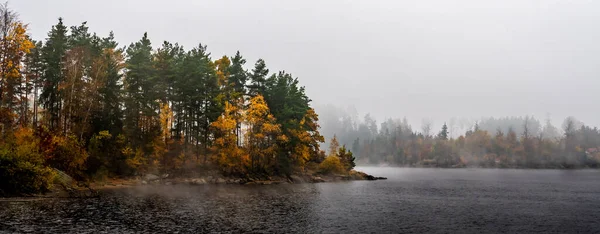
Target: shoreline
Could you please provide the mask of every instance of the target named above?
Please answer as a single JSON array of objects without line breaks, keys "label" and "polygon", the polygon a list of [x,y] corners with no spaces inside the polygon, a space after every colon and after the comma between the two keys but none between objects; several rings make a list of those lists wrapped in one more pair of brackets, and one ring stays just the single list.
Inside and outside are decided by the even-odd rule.
[{"label": "shoreline", "polygon": [[252,178],[227,177],[218,175],[187,177],[181,177],[157,176],[152,174],[148,174],[142,177],[120,178],[113,178],[102,181],[94,181],[84,186],[73,184],[53,184],[52,188],[47,192],[43,194],[34,194],[27,196],[0,197],[0,202],[4,201],[17,202],[24,202],[41,200],[59,198],[93,198],[99,196],[99,192],[114,189],[144,187],[159,186],[182,185],[194,186],[213,185],[238,185],[245,186],[264,185],[287,184],[326,183],[330,183],[346,181],[355,181],[364,180],[368,181],[377,180],[384,180],[388,178],[374,176],[358,171],[353,171],[347,175],[327,175],[305,174],[297,174],[286,177],[276,176],[262,179]]},{"label": "shoreline", "polygon": [[346,181],[375,180],[385,180],[385,177],[376,177],[360,171],[354,171],[347,175],[324,175],[302,174],[295,174],[288,177],[275,176],[267,178],[250,178],[228,177],[218,175],[216,176],[179,177],[170,177],[146,176],[142,178],[114,179],[110,179],[104,182],[95,182],[89,185],[91,189],[97,189],[143,186],[150,185],[260,185],[283,184],[325,183]]}]

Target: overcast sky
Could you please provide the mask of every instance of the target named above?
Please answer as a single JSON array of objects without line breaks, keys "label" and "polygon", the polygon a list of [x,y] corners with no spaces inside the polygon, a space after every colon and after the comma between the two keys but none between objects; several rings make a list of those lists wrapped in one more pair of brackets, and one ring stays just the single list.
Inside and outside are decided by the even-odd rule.
[{"label": "overcast sky", "polygon": [[370,112],[379,119],[405,116],[418,127],[421,118],[432,118],[437,125],[453,116],[465,117],[531,115],[544,119],[548,112],[557,123],[570,114],[588,124],[600,126],[600,1],[505,0],[491,1],[474,0],[404,1],[274,1],[118,0],[89,1],[85,0],[11,0],[9,4],[29,26],[33,39],[43,39],[58,17],[63,17],[67,25],[75,25],[87,20],[90,30],[105,37],[111,29],[122,46],[138,40],[146,30],[154,45],[158,46],[165,40],[182,44],[188,49],[200,43],[207,45],[214,58],[240,50],[252,66],[257,58],[264,58],[271,71],[284,69],[300,79],[315,104],[354,105],[360,113]]}]

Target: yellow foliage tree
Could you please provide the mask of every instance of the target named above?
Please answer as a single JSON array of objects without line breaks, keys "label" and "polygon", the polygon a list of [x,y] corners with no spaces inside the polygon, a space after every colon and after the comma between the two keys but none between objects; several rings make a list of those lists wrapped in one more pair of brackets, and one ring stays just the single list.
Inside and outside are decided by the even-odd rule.
[{"label": "yellow foliage tree", "polygon": [[268,107],[262,95],[257,95],[251,99],[248,109],[245,116],[245,122],[247,129],[245,136],[246,147],[250,156],[250,167],[253,172],[264,172],[274,165],[277,154],[277,141],[286,141],[287,139],[282,133],[280,126],[270,112]]},{"label": "yellow foliage tree", "polygon": [[152,166],[158,167],[161,166],[165,169],[169,168],[173,163],[168,159],[167,154],[169,152],[169,148],[173,141],[171,137],[171,129],[173,118],[173,113],[168,103],[161,103],[160,108],[159,121],[161,130],[161,134],[154,140],[153,145],[154,151],[154,156],[152,159]]},{"label": "yellow foliage tree", "polygon": [[19,86],[22,82],[23,77],[22,70],[22,66],[25,55],[35,46],[26,34],[27,30],[27,26],[17,20],[13,13],[5,10],[3,18],[7,19],[0,25],[0,29],[3,33],[4,37],[0,41],[0,117],[4,130],[9,130],[13,128],[13,125],[18,114],[15,112],[17,104],[23,101],[19,96]]},{"label": "yellow foliage tree", "polygon": [[213,146],[213,149],[216,154],[213,160],[225,174],[236,174],[241,175],[246,173],[246,166],[248,162],[248,157],[241,148],[237,145],[237,139],[235,134],[236,124],[232,114],[238,112],[237,107],[227,102],[225,104],[225,109],[223,113],[215,122],[211,123],[211,127],[213,128],[215,134],[215,138]]},{"label": "yellow foliage tree", "polygon": [[[320,149],[319,150],[320,143],[324,142],[324,137],[319,133],[318,116],[312,108],[307,111],[305,115],[300,121],[299,128],[290,130],[291,136],[294,140],[295,138],[298,142],[294,147],[292,154],[295,160],[297,165],[303,168],[306,164],[308,162],[312,160],[316,162],[319,162],[318,158]],[[331,144],[335,144],[335,148],[339,148],[339,144],[334,136]]]},{"label": "yellow foliage tree", "polygon": [[236,92],[235,87],[235,83],[230,80],[231,75],[230,71],[231,67],[231,60],[226,56],[221,57],[223,58],[217,60],[214,62],[216,73],[218,83],[221,90],[220,94],[217,96],[217,100],[221,103],[229,102],[229,104],[235,106],[235,111],[230,113],[232,118],[236,123],[236,128],[234,132],[236,137],[236,141],[239,147],[241,144],[242,136],[241,129],[241,124],[243,120],[243,111],[245,103],[244,94],[240,92]]},{"label": "yellow foliage tree", "polygon": [[329,156],[336,155],[340,146],[336,136],[335,134],[331,140],[329,148]]}]

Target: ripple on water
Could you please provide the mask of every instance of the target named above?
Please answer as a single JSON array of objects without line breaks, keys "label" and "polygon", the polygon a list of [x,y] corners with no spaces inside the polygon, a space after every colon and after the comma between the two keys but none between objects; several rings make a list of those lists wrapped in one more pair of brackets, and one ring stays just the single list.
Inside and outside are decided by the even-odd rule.
[{"label": "ripple on water", "polygon": [[508,170],[485,169],[465,170],[378,168],[361,168],[369,173],[389,178],[384,181],[360,181],[333,183],[250,186],[225,185],[144,187],[117,189],[103,192],[101,198],[81,199],[54,199],[19,201],[9,199],[0,201],[0,232],[37,233],[137,233],[141,232],[156,233],[264,232],[289,233],[395,233],[403,232],[478,233],[486,232],[599,233],[600,227],[600,171]]}]

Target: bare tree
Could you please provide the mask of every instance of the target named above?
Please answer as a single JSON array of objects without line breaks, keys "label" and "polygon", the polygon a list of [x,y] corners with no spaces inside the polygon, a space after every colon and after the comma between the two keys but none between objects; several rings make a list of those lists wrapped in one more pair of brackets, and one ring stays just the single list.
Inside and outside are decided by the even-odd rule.
[{"label": "bare tree", "polygon": [[454,138],[455,137],[454,133],[456,129],[457,121],[456,117],[452,117],[449,122],[448,125],[449,125],[450,133],[450,138]]},{"label": "bare tree", "polygon": [[431,134],[431,130],[433,122],[431,119],[423,118],[422,121],[421,127],[422,133],[424,136],[429,137]]},{"label": "bare tree", "polygon": [[562,125],[563,131],[564,129],[565,136],[567,136],[567,137],[573,133],[578,127],[578,120],[575,118],[571,116],[568,116],[564,121]]}]

